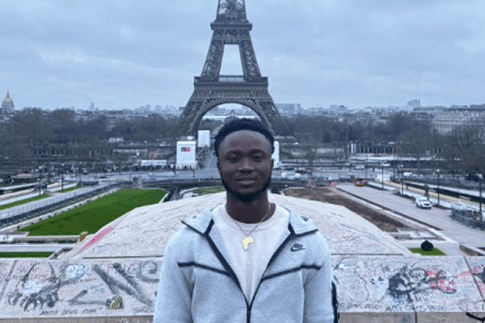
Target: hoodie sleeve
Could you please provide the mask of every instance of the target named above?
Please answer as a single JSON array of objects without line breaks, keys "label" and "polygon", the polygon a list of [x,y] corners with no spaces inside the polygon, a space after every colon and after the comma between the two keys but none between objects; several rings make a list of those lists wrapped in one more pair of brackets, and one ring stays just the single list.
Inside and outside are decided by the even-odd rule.
[{"label": "hoodie sleeve", "polygon": [[305,291],[304,308],[304,318],[303,323],[334,323],[334,312],[332,300],[332,265],[329,252],[323,237],[319,234],[321,238],[322,249],[320,253],[323,258],[323,265],[309,281],[308,280],[304,287]]},{"label": "hoodie sleeve", "polygon": [[162,263],[160,275],[160,279],[157,291],[157,296],[153,323],[189,323],[193,322],[191,313],[192,293],[193,288],[177,262],[176,257],[177,251],[171,240],[166,246]]}]

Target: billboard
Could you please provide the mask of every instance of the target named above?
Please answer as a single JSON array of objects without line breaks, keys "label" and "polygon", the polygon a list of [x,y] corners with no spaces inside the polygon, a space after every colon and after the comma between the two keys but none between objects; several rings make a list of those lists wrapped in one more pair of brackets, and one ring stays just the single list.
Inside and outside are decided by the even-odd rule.
[{"label": "billboard", "polygon": [[176,151],[176,167],[184,169],[184,168],[191,169],[189,168],[195,169],[197,164],[196,157],[196,141],[178,141]]},{"label": "billboard", "polygon": [[278,141],[274,141],[274,147],[275,149],[273,154],[272,155],[272,159],[274,159],[274,167],[279,167],[280,165],[280,143]]},{"label": "billboard", "polygon": [[210,131],[208,130],[199,130],[198,133],[198,147],[210,147]]}]

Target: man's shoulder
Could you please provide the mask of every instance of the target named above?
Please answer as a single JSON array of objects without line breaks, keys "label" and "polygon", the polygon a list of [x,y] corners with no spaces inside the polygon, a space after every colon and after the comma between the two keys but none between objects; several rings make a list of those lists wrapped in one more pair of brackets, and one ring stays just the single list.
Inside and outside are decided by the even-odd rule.
[{"label": "man's shoulder", "polygon": [[177,242],[184,241],[190,236],[194,236],[194,237],[203,235],[211,224],[212,219],[212,215],[211,210],[214,208],[207,208],[198,214],[184,220],[181,222],[185,225],[171,237],[169,241],[175,241]]},{"label": "man's shoulder", "polygon": [[309,232],[318,230],[313,221],[311,218],[304,215],[299,214],[294,210],[285,206],[281,206],[289,212],[290,225],[291,225],[296,234],[301,234]]}]

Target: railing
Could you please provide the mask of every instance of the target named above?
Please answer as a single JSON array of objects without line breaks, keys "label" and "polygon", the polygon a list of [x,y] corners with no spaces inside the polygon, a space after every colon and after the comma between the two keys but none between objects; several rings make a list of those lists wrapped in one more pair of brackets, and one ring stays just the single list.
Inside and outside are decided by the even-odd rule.
[{"label": "railing", "polygon": [[73,202],[88,196],[92,196],[108,190],[115,186],[111,184],[105,186],[93,188],[93,187],[82,188],[69,192],[46,198],[35,202],[31,202],[24,205],[21,205],[0,211],[0,223],[3,224],[9,223],[11,219],[25,218],[34,215],[42,213]]},{"label": "railing", "polygon": [[470,227],[477,228],[483,230],[485,230],[485,222],[480,222],[482,221],[477,220],[476,212],[469,210],[452,209],[451,218],[456,221]]},{"label": "railing", "polygon": [[243,83],[247,84],[266,85],[268,84],[268,78],[266,77],[251,77],[237,76],[227,75],[225,76],[218,76],[209,78],[205,77],[195,77],[194,82],[195,83]]}]

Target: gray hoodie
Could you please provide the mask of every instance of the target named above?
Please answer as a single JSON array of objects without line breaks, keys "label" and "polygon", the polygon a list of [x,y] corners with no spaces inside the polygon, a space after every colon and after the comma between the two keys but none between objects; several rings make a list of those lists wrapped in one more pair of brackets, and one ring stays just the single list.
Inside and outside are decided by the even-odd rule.
[{"label": "gray hoodie", "polygon": [[245,298],[231,264],[220,233],[214,223],[210,209],[185,222],[186,226],[172,237],[166,246],[162,265],[160,282],[158,288],[154,319],[155,323],[193,322],[198,323],[302,323],[333,323],[333,313],[331,287],[332,275],[330,255],[326,243],[311,220],[302,217],[290,210],[290,222],[287,233],[283,236],[264,273],[255,294],[250,301]]}]

